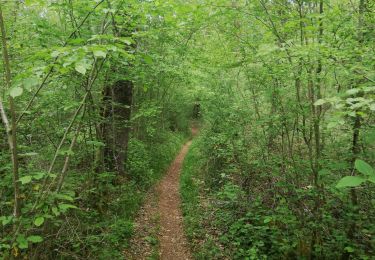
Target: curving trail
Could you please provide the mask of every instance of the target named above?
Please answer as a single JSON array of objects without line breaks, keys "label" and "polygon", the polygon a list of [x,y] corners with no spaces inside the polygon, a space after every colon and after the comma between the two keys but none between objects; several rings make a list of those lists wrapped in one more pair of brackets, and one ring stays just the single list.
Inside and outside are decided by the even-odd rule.
[{"label": "curving trail", "polygon": [[[169,168],[166,174],[156,187],[147,196],[145,204],[141,209],[135,223],[135,235],[131,242],[130,250],[125,253],[125,259],[156,259],[156,253],[161,260],[188,260],[192,259],[188,244],[183,229],[183,219],[181,209],[181,203],[179,189],[179,180],[182,164],[192,142],[190,139],[182,148]],[[192,132],[194,137],[198,132],[198,129],[193,127]],[[156,243],[153,237],[157,238],[159,244]],[[155,247],[158,252],[155,252]]]}]

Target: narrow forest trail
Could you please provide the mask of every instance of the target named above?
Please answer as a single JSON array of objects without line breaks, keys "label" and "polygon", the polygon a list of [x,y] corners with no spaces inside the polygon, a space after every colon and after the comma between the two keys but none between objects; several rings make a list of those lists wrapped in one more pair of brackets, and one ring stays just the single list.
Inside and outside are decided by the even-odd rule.
[{"label": "narrow forest trail", "polygon": [[[184,144],[179,153],[170,166],[166,174],[163,178],[148,194],[146,198],[145,203],[141,209],[135,222],[134,236],[131,242],[129,251],[124,252],[126,259],[150,259],[173,260],[187,260],[192,259],[183,228],[183,219],[181,209],[181,202],[179,190],[179,180],[182,164],[192,142],[191,140]],[[193,126],[192,131],[193,137],[198,133],[198,129]]]}]

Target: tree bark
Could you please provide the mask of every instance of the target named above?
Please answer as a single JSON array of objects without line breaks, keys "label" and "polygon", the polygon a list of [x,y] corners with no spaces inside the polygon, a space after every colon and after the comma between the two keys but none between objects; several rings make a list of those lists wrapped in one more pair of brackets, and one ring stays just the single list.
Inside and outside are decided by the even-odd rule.
[{"label": "tree bark", "polygon": [[133,91],[133,83],[128,80],[117,80],[112,87],[106,85],[103,90],[103,94],[101,112],[102,121],[97,128],[97,133],[98,139],[105,143],[105,147],[99,148],[96,155],[95,166],[96,173],[103,170],[116,171],[121,175],[125,175],[125,165],[127,158],[127,152],[130,133],[130,122]]},{"label": "tree bark", "polygon": [[114,135],[115,141],[115,156],[116,168],[119,174],[124,175],[125,173],[125,163],[127,159],[127,152],[130,133],[130,123],[131,111],[132,99],[133,83],[128,80],[118,80],[114,85],[113,89],[114,115],[115,131]]},{"label": "tree bark", "polygon": [[[14,204],[13,213],[16,218],[19,218],[21,213],[20,197],[19,182],[19,170],[17,146],[17,137],[16,135],[17,131],[16,114],[16,110],[14,101],[13,97],[9,95],[9,103],[11,118],[10,124],[4,108],[3,103],[0,96],[0,111],[2,119],[6,129],[8,139],[8,143],[11,154],[13,170],[13,177],[14,199]],[[2,49],[5,71],[5,84],[7,89],[11,89],[11,72],[10,67],[9,56],[7,47],[6,34],[3,16],[1,6],[0,7],[0,25],[1,33]]]}]

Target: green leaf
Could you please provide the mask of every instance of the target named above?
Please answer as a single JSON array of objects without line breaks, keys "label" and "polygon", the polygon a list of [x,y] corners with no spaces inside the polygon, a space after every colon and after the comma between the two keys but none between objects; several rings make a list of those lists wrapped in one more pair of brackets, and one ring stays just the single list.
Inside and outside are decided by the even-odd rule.
[{"label": "green leaf", "polygon": [[146,64],[150,65],[153,64],[153,60],[151,56],[147,55],[144,55],[143,58]]},{"label": "green leaf", "polygon": [[20,87],[15,87],[11,89],[9,93],[10,96],[14,98],[22,95],[23,91],[24,90]]},{"label": "green leaf", "polygon": [[352,88],[354,89],[350,89],[346,91],[347,96],[348,95],[352,95],[356,94],[361,90],[357,88]]},{"label": "green leaf", "polygon": [[263,222],[266,224],[272,221],[272,217],[269,216],[265,217],[265,218]]},{"label": "green leaf", "polygon": [[56,178],[58,176],[56,174],[52,173],[51,172],[48,176],[52,178]]},{"label": "green leaf", "polygon": [[32,176],[26,176],[19,178],[19,180],[22,184],[26,184],[31,182],[32,178]]},{"label": "green leaf", "polygon": [[18,243],[18,247],[21,249],[27,249],[28,247],[28,242],[23,234],[19,234],[16,239],[17,243]]},{"label": "green leaf", "polygon": [[322,99],[317,100],[314,104],[315,106],[319,106],[325,104],[326,102],[326,100]]},{"label": "green leaf", "polygon": [[10,245],[6,244],[0,244],[0,249],[5,248],[6,249],[10,249],[11,248]]},{"label": "green leaf", "polygon": [[368,182],[369,181],[375,184],[375,175],[371,176],[368,178]]},{"label": "green leaf", "polygon": [[344,177],[337,183],[336,188],[354,187],[356,187],[360,185],[367,180],[359,176],[347,176],[345,177]]},{"label": "green leaf", "polygon": [[64,212],[68,210],[69,209],[76,209],[78,208],[74,205],[70,204],[66,204],[62,203],[63,204],[59,204],[58,206],[62,212]]},{"label": "green leaf", "polygon": [[22,83],[22,86],[26,89],[30,91],[33,89],[31,88],[39,84],[39,82],[38,78],[34,77],[29,77],[31,78],[25,78]]},{"label": "green leaf", "polygon": [[74,201],[74,197],[73,199],[71,196],[64,194],[55,194],[54,196],[58,199],[70,201]]},{"label": "green leaf", "polygon": [[51,55],[52,58],[55,58],[60,55],[60,52],[56,50],[52,52]]},{"label": "green leaf", "polygon": [[52,207],[52,212],[53,212],[55,216],[59,216],[60,214],[60,213],[57,208],[58,207]]},{"label": "green leaf", "polygon": [[130,45],[134,42],[133,41],[131,38],[127,37],[121,37],[117,39],[121,40],[120,41],[128,45]]},{"label": "green leaf", "polygon": [[317,173],[321,176],[327,176],[331,174],[331,171],[327,169],[323,169],[321,170]]},{"label": "green leaf", "polygon": [[37,172],[39,173],[34,173],[33,176],[34,179],[38,180],[42,179],[45,175],[45,173],[43,172]]},{"label": "green leaf", "polygon": [[93,53],[95,57],[101,57],[105,58],[107,54],[107,53],[101,50],[94,50]]},{"label": "green leaf", "polygon": [[44,222],[44,217],[38,217],[34,220],[34,224],[38,227],[41,226]]},{"label": "green leaf", "polygon": [[33,235],[28,237],[27,236],[27,240],[33,243],[39,243],[43,241],[43,238],[41,236],[37,236]]},{"label": "green leaf", "polygon": [[86,70],[87,72],[86,66],[82,65],[84,64],[78,63],[75,65],[75,70],[80,73],[84,75],[86,74]]},{"label": "green leaf", "polygon": [[348,246],[344,248],[344,250],[350,253],[354,252],[354,249],[352,247]]},{"label": "green leaf", "polygon": [[13,217],[14,216],[2,216],[0,219],[2,221],[2,225],[4,226],[8,224],[12,221]]},{"label": "green leaf", "polygon": [[360,172],[365,175],[370,176],[375,175],[374,169],[367,163],[365,161],[357,159],[355,162],[355,168]]},{"label": "green leaf", "polygon": [[24,157],[35,156],[39,154],[35,152],[34,152],[31,152],[27,153],[20,154],[18,155]]}]

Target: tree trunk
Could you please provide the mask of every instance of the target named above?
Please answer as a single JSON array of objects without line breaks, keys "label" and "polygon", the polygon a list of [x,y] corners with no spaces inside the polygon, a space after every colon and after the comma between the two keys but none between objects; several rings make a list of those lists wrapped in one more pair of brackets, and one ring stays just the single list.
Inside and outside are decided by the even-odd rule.
[{"label": "tree trunk", "polygon": [[128,80],[120,80],[115,83],[113,88],[114,116],[114,124],[115,152],[114,150],[116,168],[119,174],[124,176],[125,172],[125,163],[127,159],[127,152],[130,133],[131,128],[130,125],[132,99],[133,83]]},{"label": "tree trunk", "polygon": [[127,151],[130,134],[130,124],[131,110],[133,91],[133,82],[126,80],[117,80],[112,87],[106,86],[103,90],[103,94],[101,111],[100,113],[103,121],[97,126],[97,138],[103,142],[105,146],[99,148],[96,154],[95,165],[95,171],[99,172],[103,170],[112,171],[116,171],[121,175],[125,175],[125,164],[127,157]]},{"label": "tree trunk", "polygon": [[[9,96],[9,102],[11,117],[11,122],[9,123],[1,98],[0,99],[0,111],[1,117],[5,126],[7,134],[9,147],[11,154],[13,169],[13,176],[14,198],[14,213],[15,218],[19,218],[21,213],[20,196],[19,183],[19,179],[18,166],[19,168],[18,160],[16,128],[17,125],[16,120],[16,112],[14,100],[12,96]],[[5,69],[5,82],[7,89],[11,89],[11,75],[9,59],[8,51],[7,46],[5,26],[4,23],[1,6],[0,7],[0,24],[2,45],[4,65]]]}]

